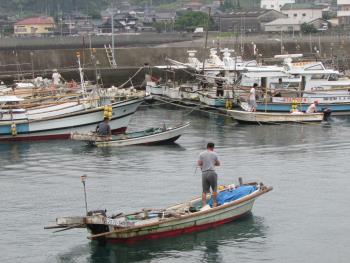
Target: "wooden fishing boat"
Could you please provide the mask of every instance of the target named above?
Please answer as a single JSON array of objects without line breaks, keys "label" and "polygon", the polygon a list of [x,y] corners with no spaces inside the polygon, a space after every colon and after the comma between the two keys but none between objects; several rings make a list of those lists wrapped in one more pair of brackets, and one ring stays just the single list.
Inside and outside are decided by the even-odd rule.
[{"label": "wooden fishing boat", "polygon": [[97,100],[93,100],[83,99],[79,101],[75,101],[59,102],[46,105],[45,104],[39,107],[35,107],[27,109],[22,104],[25,100],[16,96],[0,96],[0,122],[8,121],[29,120],[33,120],[47,118],[76,112],[83,111],[97,107]]},{"label": "wooden fishing boat", "polygon": [[209,206],[213,202],[207,198],[209,205],[201,207],[201,197],[163,209],[145,209],[135,213],[125,214],[121,213],[107,217],[106,210],[88,211],[86,216],[76,217],[67,217],[57,218],[55,226],[44,227],[46,229],[63,228],[57,231],[62,231],[74,228],[87,228],[91,235],[88,239],[104,242],[122,243],[131,244],[144,240],[151,240],[184,234],[216,227],[235,220],[251,212],[255,200],[260,196],[272,190],[272,188],[259,183],[254,182],[249,184],[241,184],[237,187],[231,185],[224,187],[218,194],[218,207],[213,207]]},{"label": "wooden fishing boat", "polygon": [[259,112],[254,112],[238,110],[227,110],[228,114],[239,123],[250,123],[259,124],[263,123],[267,124],[288,123],[297,123],[318,122],[322,122],[324,119],[324,113],[305,113],[301,112],[293,113],[281,113]]},{"label": "wooden fishing boat", "polygon": [[88,143],[99,147],[114,146],[124,146],[146,144],[144,145],[165,144],[174,143],[183,133],[186,128],[190,125],[190,122],[173,127],[169,127],[151,128],[141,131],[127,133],[118,135],[108,136],[99,136],[95,133],[91,132],[89,133],[85,133],[73,132],[71,135],[71,139],[74,140],[84,141]]},{"label": "wooden fishing boat", "polygon": [[104,106],[95,107],[87,109],[53,116],[34,119],[30,119],[26,118],[22,119],[15,119],[0,121],[0,141],[29,140],[63,139],[69,139],[70,135],[73,131],[86,132],[93,130],[98,123],[102,122],[107,109],[110,116],[110,126],[114,135],[125,131],[132,116],[136,111],[138,107],[147,97],[142,97],[113,103],[108,106],[108,109]]}]

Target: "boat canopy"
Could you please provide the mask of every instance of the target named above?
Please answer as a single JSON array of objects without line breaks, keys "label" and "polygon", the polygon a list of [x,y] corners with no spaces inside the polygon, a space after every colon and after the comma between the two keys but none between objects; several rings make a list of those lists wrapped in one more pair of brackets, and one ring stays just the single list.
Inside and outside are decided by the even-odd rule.
[{"label": "boat canopy", "polygon": [[280,72],[271,72],[265,71],[267,72],[247,72],[241,73],[245,76],[249,78],[254,78],[271,77],[289,77],[290,75],[286,73]]}]

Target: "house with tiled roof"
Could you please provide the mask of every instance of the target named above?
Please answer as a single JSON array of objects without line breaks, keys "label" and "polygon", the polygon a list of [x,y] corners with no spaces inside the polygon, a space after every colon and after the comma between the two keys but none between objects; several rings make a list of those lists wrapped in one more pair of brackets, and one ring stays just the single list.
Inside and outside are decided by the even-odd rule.
[{"label": "house with tiled roof", "polygon": [[261,2],[260,7],[264,9],[273,9],[277,11],[280,11],[281,7],[282,7],[286,4],[291,3],[295,3],[295,0],[261,0]]},{"label": "house with tiled roof", "polygon": [[[137,24],[138,20],[135,16],[130,13],[117,13],[113,16],[114,26],[114,32],[132,32],[137,30]],[[110,16],[109,18],[98,27],[101,33],[111,33],[112,31],[112,21]]]},{"label": "house with tiled roof", "polygon": [[53,17],[30,17],[32,18],[28,18],[21,20],[17,21],[14,25],[14,35],[17,36],[41,36],[50,35],[54,34],[55,24]]},{"label": "house with tiled roof", "polygon": [[259,32],[264,30],[264,24],[272,21],[279,18],[284,18],[287,16],[275,10],[259,9],[251,9],[249,10],[239,10],[233,11],[229,13],[219,14],[215,14],[212,16],[217,28],[220,32]]}]

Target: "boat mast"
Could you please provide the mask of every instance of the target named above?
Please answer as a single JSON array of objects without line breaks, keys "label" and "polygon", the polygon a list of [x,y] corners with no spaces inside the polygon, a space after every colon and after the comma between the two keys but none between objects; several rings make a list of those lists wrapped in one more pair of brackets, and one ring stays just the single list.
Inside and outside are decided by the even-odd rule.
[{"label": "boat mast", "polygon": [[80,78],[81,84],[81,88],[83,92],[84,97],[86,94],[86,87],[85,85],[83,73],[80,60],[80,54],[81,53],[77,52],[77,56],[78,66]]},{"label": "boat mast", "polygon": [[112,2],[111,22],[111,27],[112,43],[112,54],[113,66],[116,66],[115,57],[115,47],[114,30],[114,18],[115,4],[114,0]]},{"label": "boat mast", "polygon": [[204,74],[205,63],[206,57],[207,44],[208,36],[209,24],[211,12],[211,7],[208,7],[208,14],[206,26],[206,30],[205,45],[204,47],[203,62],[202,66],[203,76]]}]

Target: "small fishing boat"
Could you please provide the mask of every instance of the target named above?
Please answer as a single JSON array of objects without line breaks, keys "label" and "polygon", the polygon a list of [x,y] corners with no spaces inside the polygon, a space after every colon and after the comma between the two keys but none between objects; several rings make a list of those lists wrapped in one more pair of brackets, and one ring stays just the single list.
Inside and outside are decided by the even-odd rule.
[{"label": "small fishing boat", "polygon": [[[209,196],[207,198],[208,204],[202,208],[201,197],[163,209],[147,209],[134,213],[126,214],[120,213],[115,215],[107,216],[106,210],[88,211],[86,216],[70,217],[62,217],[56,219],[56,225],[45,227],[45,229],[53,229],[58,228],[57,232],[77,228],[87,228],[91,234],[88,238],[95,241],[132,244],[144,240],[151,240],[184,234],[216,227],[235,220],[251,212],[255,200],[260,196],[272,190],[272,187],[266,186],[262,183],[255,183],[243,184],[240,179],[240,185],[236,187],[234,185],[224,186],[217,196],[218,206],[212,208],[212,201]],[[85,187],[85,181],[83,183]]]},{"label": "small fishing boat", "polygon": [[146,144],[144,145],[165,144],[174,143],[183,133],[186,128],[190,125],[190,122],[173,127],[167,127],[151,128],[141,131],[127,133],[118,135],[108,136],[99,136],[95,133],[91,132],[89,133],[85,133],[73,132],[71,135],[71,139],[74,140],[84,141],[89,144],[94,145],[99,147],[112,146],[124,146]]},{"label": "small fishing boat", "polygon": [[263,123],[267,124],[288,123],[297,123],[318,122],[322,122],[324,119],[324,113],[306,113],[302,112],[288,113],[280,113],[260,112],[256,112],[237,110],[227,110],[228,114],[239,123],[250,123],[259,124]]}]

